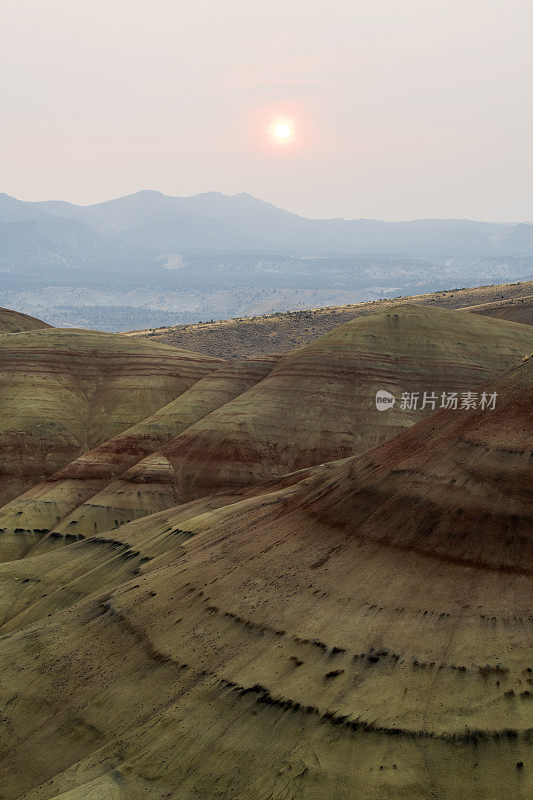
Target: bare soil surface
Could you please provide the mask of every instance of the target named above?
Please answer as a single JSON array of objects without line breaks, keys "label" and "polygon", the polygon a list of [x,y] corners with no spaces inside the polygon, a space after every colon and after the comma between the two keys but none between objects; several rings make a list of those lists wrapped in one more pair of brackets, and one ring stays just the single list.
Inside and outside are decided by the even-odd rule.
[{"label": "bare soil surface", "polygon": [[329,307],[226,320],[210,323],[196,323],[150,330],[134,331],[125,335],[145,337],[170,345],[225,359],[240,359],[252,356],[283,352],[300,347],[354,318],[382,311],[398,305],[417,304],[446,309],[459,309],[529,324],[533,324],[533,280],[514,283],[444,291],[427,294],[334,307]]}]

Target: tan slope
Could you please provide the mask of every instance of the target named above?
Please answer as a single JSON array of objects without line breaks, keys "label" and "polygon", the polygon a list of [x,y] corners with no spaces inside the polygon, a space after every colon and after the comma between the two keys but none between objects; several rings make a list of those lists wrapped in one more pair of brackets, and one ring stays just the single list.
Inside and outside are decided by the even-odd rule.
[{"label": "tan slope", "polygon": [[173,399],[221,364],[220,360],[118,335],[89,331],[46,328],[23,333],[0,335],[0,502],[4,502],[56,471],[81,453],[127,429]]},{"label": "tan slope", "polygon": [[395,435],[431,413],[432,409],[401,410],[399,401],[390,411],[378,412],[375,405],[376,390],[386,389],[399,399],[402,392],[436,393],[469,391],[488,378],[503,371],[533,349],[533,330],[528,326],[435,309],[404,306],[396,311],[359,318],[335,330],[311,345],[284,356],[264,380],[190,427],[174,440],[133,467],[122,477],[82,504],[57,526],[58,531],[88,535],[197,497],[255,483],[287,472],[359,453]]},{"label": "tan slope", "polygon": [[0,511],[0,528],[17,528],[20,535],[8,545],[5,536],[0,544],[0,561],[25,551],[40,535],[54,528],[61,519],[112,481],[134,464],[161,447],[197,421],[242,393],[266,376],[276,363],[277,357],[268,356],[260,358],[224,365],[215,369],[165,406],[140,423],[82,455],[46,480],[4,506]]},{"label": "tan slope", "polygon": [[[527,800],[533,786],[528,764],[531,747],[531,509],[525,505],[530,451],[532,368],[529,360],[489,390],[499,393],[495,411],[443,411],[368,454],[324,470],[322,477],[306,477],[301,484],[226,506],[207,508],[205,501],[124,526],[117,534],[134,550],[153,549],[131,581],[0,638],[2,725],[0,775],[5,800],[77,800],[82,797],[157,800],[164,798],[351,800],[414,799]],[[110,544],[93,540],[92,547],[104,550]]]},{"label": "tan slope", "polygon": [[95,592],[114,587],[139,573],[144,562],[183,555],[183,545],[192,536],[224,517],[232,515],[234,507],[240,509],[255,505],[255,498],[264,495],[267,501],[280,502],[280,492],[288,487],[298,487],[303,481],[333,469],[339,461],[299,471],[245,489],[218,494],[147,516],[103,534],[85,538],[70,534],[51,534],[32,537],[27,534],[2,535],[0,567],[0,635],[16,630],[75,604]]},{"label": "tan slope", "polygon": [[[481,305],[517,302],[533,294],[533,280],[514,283],[434,292],[429,294],[366,302],[343,306],[328,307],[226,320],[210,323],[198,323],[133,332],[127,335],[144,337],[175,346],[229,359],[246,358],[254,355],[287,351],[309,343],[339,326],[357,317],[384,311],[399,305],[414,304],[451,310],[464,309],[471,310]],[[509,311],[510,316],[502,317],[519,322],[526,322],[526,319],[516,317]]]},{"label": "tan slope", "polygon": [[527,296],[495,302],[491,302],[470,307],[463,309],[466,311],[525,324],[533,325],[533,294]]},{"label": "tan slope", "polygon": [[0,333],[15,333],[43,328],[47,328],[51,327],[49,324],[34,317],[8,309],[0,308]]}]

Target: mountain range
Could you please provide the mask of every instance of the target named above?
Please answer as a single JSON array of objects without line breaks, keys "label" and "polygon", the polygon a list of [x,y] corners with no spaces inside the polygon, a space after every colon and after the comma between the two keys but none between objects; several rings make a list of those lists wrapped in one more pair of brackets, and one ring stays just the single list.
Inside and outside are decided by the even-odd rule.
[{"label": "mountain range", "polygon": [[17,308],[57,326],[99,329],[114,332],[352,303],[453,288],[504,283],[526,279],[533,274],[533,224],[503,224],[456,220],[420,220],[409,222],[385,222],[374,220],[309,220],[245,194],[228,196],[215,192],[188,197],[171,197],[152,190],[85,207],[60,201],[25,202],[0,194],[0,305]]},{"label": "mountain range", "polygon": [[533,223],[503,224],[450,219],[442,220],[423,219],[405,222],[389,222],[367,219],[309,219],[281,209],[245,193],[229,196],[215,192],[186,197],[171,197],[156,191],[145,190],[131,195],[88,206],[82,206],[60,201],[24,202],[4,194],[0,195],[0,258],[5,262],[20,263],[20,258],[33,258],[36,264],[59,264],[68,257],[72,268],[130,258],[135,253],[149,257],[168,252],[250,252],[335,255],[369,255],[402,254],[414,256],[458,255],[462,256],[523,255],[533,253]]}]

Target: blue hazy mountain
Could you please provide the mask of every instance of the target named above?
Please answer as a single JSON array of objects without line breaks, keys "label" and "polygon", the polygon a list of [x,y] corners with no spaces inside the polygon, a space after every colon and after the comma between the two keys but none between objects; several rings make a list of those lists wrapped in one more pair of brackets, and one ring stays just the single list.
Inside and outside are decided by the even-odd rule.
[{"label": "blue hazy mountain", "polygon": [[488,223],[465,220],[419,220],[407,222],[387,222],[375,220],[307,219],[243,193],[231,196],[213,192],[187,197],[171,197],[155,191],[142,192],[89,206],[80,206],[61,201],[24,202],[0,193],[0,304],[47,320],[53,324],[118,330],[349,303],[386,297],[417,294],[456,287],[506,283],[530,277],[533,272],[533,225]]},{"label": "blue hazy mountain", "polygon": [[148,268],[151,260],[160,253],[247,252],[306,255],[353,255],[472,256],[533,255],[533,224],[513,224],[491,223],[466,220],[443,220],[425,219],[403,222],[389,222],[366,219],[309,219],[278,208],[245,193],[229,196],[214,192],[187,197],[170,197],[156,191],[142,191],[135,194],[88,206],[81,206],[59,201],[25,202],[0,194],[0,265],[65,265],[74,268],[90,265],[111,267],[126,262],[143,263]]}]

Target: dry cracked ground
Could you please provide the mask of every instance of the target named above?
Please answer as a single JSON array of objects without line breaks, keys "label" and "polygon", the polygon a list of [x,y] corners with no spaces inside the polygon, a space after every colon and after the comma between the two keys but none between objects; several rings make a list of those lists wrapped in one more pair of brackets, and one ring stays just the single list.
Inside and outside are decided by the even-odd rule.
[{"label": "dry cracked ground", "polygon": [[[479,289],[476,313],[411,300],[360,314],[293,349],[232,359],[178,348],[149,338],[52,328],[15,312],[0,311],[0,800],[218,800],[525,800],[532,795],[533,644],[531,575],[533,566],[532,453],[533,328]],[[392,409],[377,411],[374,397],[381,388],[398,398]],[[440,408],[442,394],[458,393],[458,407]],[[417,407],[402,408],[401,393],[420,395]],[[516,298],[524,312],[526,292],[519,289]]]}]

